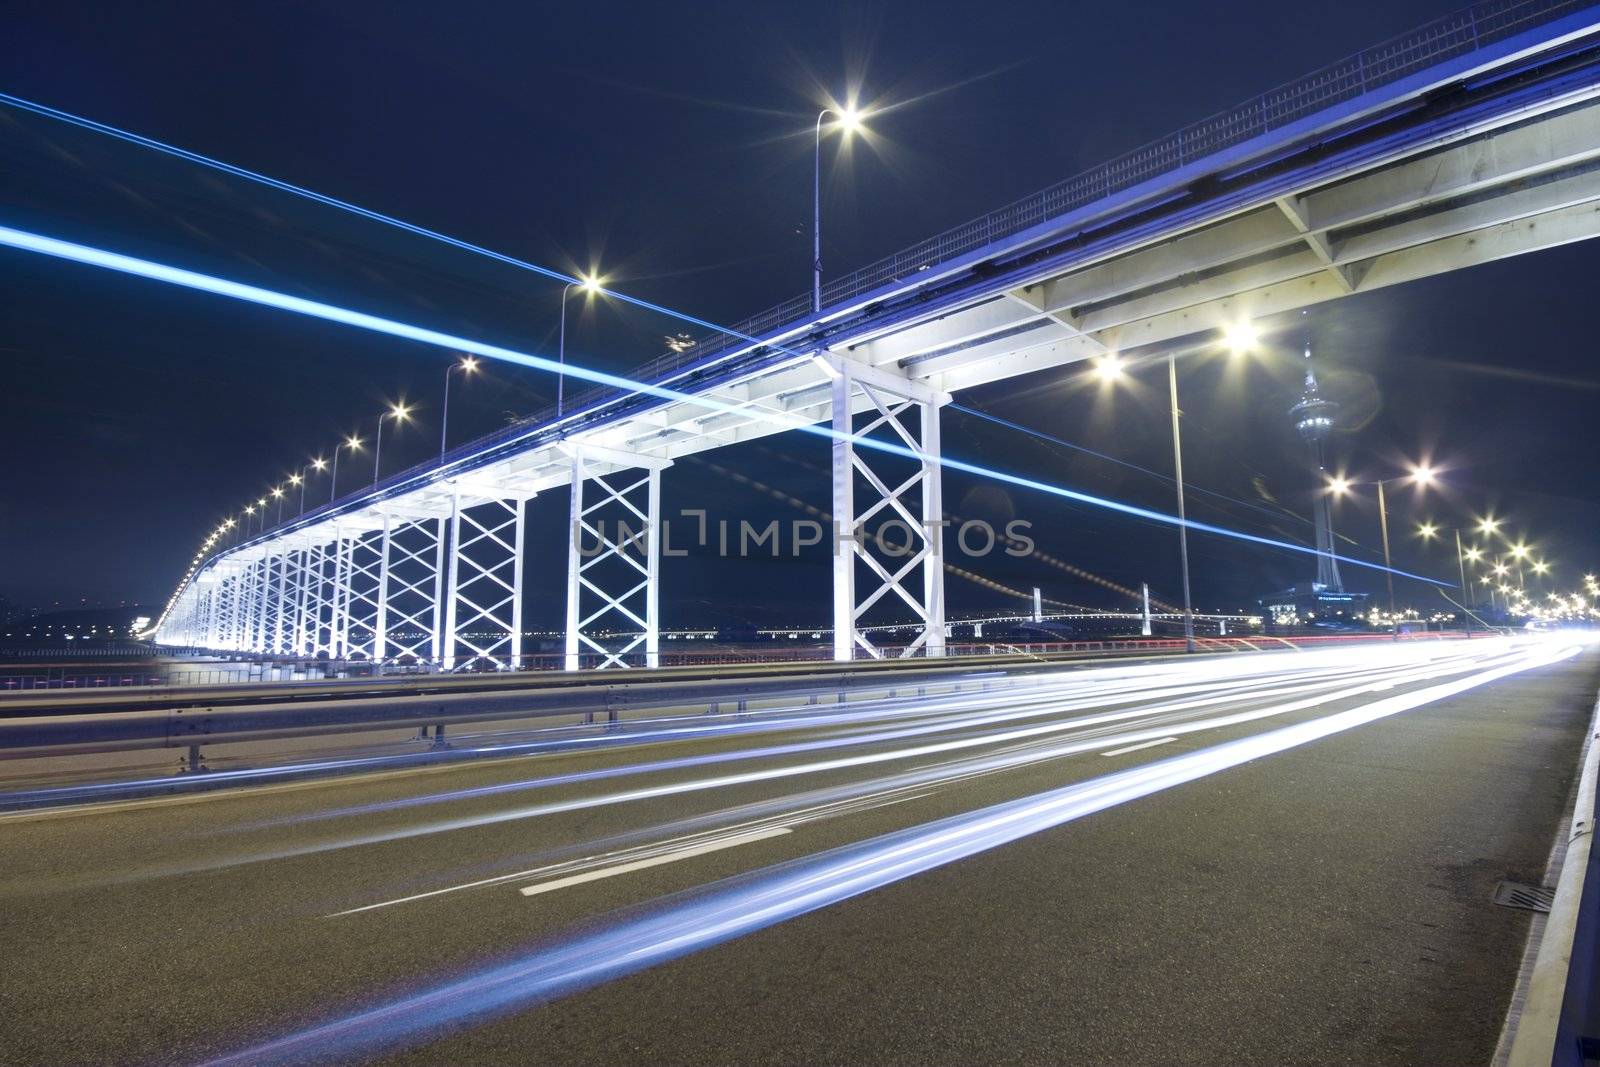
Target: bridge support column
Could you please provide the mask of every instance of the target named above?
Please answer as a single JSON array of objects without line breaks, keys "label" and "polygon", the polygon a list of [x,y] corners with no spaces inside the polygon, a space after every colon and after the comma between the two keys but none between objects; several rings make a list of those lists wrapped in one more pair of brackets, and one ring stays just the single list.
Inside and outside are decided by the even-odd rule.
[{"label": "bridge support column", "polygon": [[311,635],[308,607],[311,567],[310,545],[303,541],[294,552],[295,569],[293,629],[293,643],[292,654],[297,658],[303,658],[309,654]]},{"label": "bridge support column", "polygon": [[[572,461],[564,668],[577,671],[585,655],[593,655],[597,669],[629,667],[631,658],[652,669],[660,664],[659,584],[661,472],[672,462],[587,443],[573,442],[566,446]],[[624,630],[622,637],[604,640],[605,631]],[[586,549],[585,537],[592,539],[593,551]]]},{"label": "bridge support column", "polygon": [[372,643],[372,658],[380,674],[387,655],[388,599],[389,594],[392,529],[392,515],[384,514],[379,551],[379,569]]},{"label": "bridge support column", "polygon": [[484,662],[500,670],[521,666],[523,577],[522,560],[527,494],[476,496],[465,502],[459,489],[452,493],[448,580],[446,590],[443,667],[447,671]]},{"label": "bridge support column", "polygon": [[290,550],[287,545],[283,545],[274,560],[276,566],[274,626],[271,641],[271,650],[274,655],[284,655],[288,653],[287,635],[292,600],[288,573]]},{"label": "bridge support column", "polygon": [[360,530],[347,539],[345,551],[344,611],[345,631],[345,659],[377,660],[379,599],[381,595],[382,546],[383,542],[381,531]]},{"label": "bridge support column", "polygon": [[444,616],[442,561],[447,517],[412,511],[396,510],[385,513],[381,536],[377,543],[378,562],[373,644],[373,658],[380,663],[397,663],[409,665],[438,664],[442,659]]},{"label": "bridge support column", "polygon": [[[832,375],[832,425],[835,432],[832,455],[834,539],[833,570],[834,660],[849,661],[861,653],[876,659],[886,654],[862,632],[863,618],[891,592],[912,612],[920,633],[897,654],[939,656],[945,652],[943,525],[939,412],[949,395],[879,368],[836,357],[825,358]],[[857,507],[857,479],[865,483],[871,503]],[[896,455],[861,445],[862,440],[882,441],[895,449]],[[912,574],[921,568],[920,590]]]}]

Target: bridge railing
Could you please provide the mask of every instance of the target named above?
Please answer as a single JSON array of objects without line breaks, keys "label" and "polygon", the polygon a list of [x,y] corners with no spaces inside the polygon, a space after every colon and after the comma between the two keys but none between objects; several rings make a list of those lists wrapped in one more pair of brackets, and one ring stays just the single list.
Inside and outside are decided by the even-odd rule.
[{"label": "bridge railing", "polygon": [[[1123,155],[826,283],[822,291],[822,307],[831,307],[965,256],[1007,237],[1016,236],[1097,201],[1441,63],[1498,42],[1589,5],[1579,0],[1486,0],[1367,49],[1135,149]],[[811,299],[803,294],[643,368],[662,374],[701,361],[740,343],[738,334],[759,337],[810,317]]]}]

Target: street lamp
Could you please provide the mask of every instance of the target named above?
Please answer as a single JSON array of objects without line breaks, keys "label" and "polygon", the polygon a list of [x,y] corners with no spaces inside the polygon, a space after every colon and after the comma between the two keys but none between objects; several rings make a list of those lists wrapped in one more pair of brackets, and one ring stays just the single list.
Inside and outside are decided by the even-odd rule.
[{"label": "street lamp", "polygon": [[273,487],[271,491],[271,496],[277,500],[277,514],[274,525],[282,523],[282,511],[284,492],[282,485]]},{"label": "street lamp", "polygon": [[[1398,640],[1398,623],[1395,598],[1385,488],[1390,483],[1409,481],[1422,488],[1435,483],[1437,479],[1436,473],[1432,467],[1425,464],[1411,466],[1408,474],[1375,481],[1380,518],[1381,538],[1384,557],[1386,586],[1393,637]],[[1329,491],[1341,496],[1351,490],[1352,482],[1341,477],[1329,481]],[[1425,536],[1431,536],[1435,529],[1429,525]]]},{"label": "street lamp", "polygon": [[1254,324],[1245,319],[1228,325],[1224,330],[1224,343],[1234,357],[1244,355],[1255,349],[1260,339],[1260,334]]},{"label": "street lamp", "polygon": [[[1183,594],[1185,646],[1187,652],[1194,652],[1196,648],[1187,538],[1186,499],[1183,472],[1179,398],[1176,375],[1176,351],[1170,351],[1166,357],[1169,392],[1169,405],[1179,532],[1181,581]],[[1241,320],[1224,328],[1222,341],[1236,356],[1248,353],[1259,343],[1259,332],[1249,320]],[[1096,359],[1094,371],[1101,381],[1110,384],[1124,378],[1127,363],[1117,353],[1108,351]]]},{"label": "street lamp", "polygon": [[359,451],[363,444],[363,440],[353,433],[346,441],[335,447],[333,455],[332,468],[330,480],[330,503],[335,499],[336,491],[339,454],[341,450],[347,450],[353,453]]},{"label": "street lamp", "polygon": [[820,183],[822,127],[824,119],[830,114],[835,116],[835,125],[839,127],[845,137],[862,129],[866,113],[850,106],[839,108],[827,107],[819,112],[815,126],[814,155],[814,215],[813,238],[813,314],[820,314],[822,265],[820,235],[821,230]]},{"label": "street lamp", "polygon": [[401,402],[392,406],[390,410],[378,416],[375,444],[373,485],[376,485],[379,474],[379,466],[381,459],[381,449],[382,431],[384,420],[393,417],[397,424],[402,423],[409,416],[409,409]]},{"label": "street lamp", "polygon": [[597,274],[580,274],[578,279],[568,283],[562,289],[559,321],[558,344],[558,389],[557,418],[560,418],[564,410],[564,348],[567,299],[571,289],[575,286],[585,293],[591,295],[601,293],[604,280]]},{"label": "street lamp", "polygon": [[1094,373],[1103,382],[1109,384],[1119,381],[1125,376],[1126,372],[1124,362],[1116,353],[1112,352],[1099,357],[1094,362]]},{"label": "street lamp", "polygon": [[443,406],[442,405],[440,456],[442,461],[446,451],[446,438],[448,422],[448,411],[451,374],[459,370],[464,375],[470,375],[476,372],[478,365],[478,359],[470,356],[463,356],[460,360],[450,365],[445,372]]}]

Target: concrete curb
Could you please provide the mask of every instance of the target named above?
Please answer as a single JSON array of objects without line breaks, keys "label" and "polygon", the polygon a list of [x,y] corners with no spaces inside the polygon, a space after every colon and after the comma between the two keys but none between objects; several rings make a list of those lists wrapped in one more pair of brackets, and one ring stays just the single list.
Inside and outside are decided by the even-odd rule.
[{"label": "concrete curb", "polygon": [[[1552,907],[1547,919],[1527,987],[1525,1002],[1516,1022],[1506,1067],[1549,1067],[1553,1064],[1583,1063],[1574,1033],[1563,1033],[1563,1023],[1571,1024],[1568,995],[1575,949],[1593,955],[1593,930],[1588,930],[1583,945],[1578,944],[1579,926],[1586,887],[1592,895],[1596,888],[1587,877],[1596,818],[1597,777],[1600,773],[1600,700],[1596,701],[1586,740],[1576,798],[1568,832],[1568,838]],[[1585,960],[1579,975],[1586,978],[1592,971]],[[1587,1004],[1574,1004],[1574,1010],[1584,1010]]]}]

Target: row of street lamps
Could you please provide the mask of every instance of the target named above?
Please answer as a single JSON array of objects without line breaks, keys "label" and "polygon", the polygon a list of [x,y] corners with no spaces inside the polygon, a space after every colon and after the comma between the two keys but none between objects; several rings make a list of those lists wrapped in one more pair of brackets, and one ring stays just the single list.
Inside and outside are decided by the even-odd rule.
[{"label": "row of street lamps", "polygon": [[[282,523],[282,502],[289,489],[299,487],[299,512],[305,511],[305,487],[312,473],[329,469],[330,463],[319,455],[254,502],[247,504],[239,514],[225,519],[204,541],[185,577],[192,575],[209,550],[231,531],[238,530],[237,537],[246,535],[254,521],[257,530],[265,530],[267,509],[271,500],[278,501],[276,523]],[[815,123],[813,210],[813,311],[821,311],[821,148],[825,122],[829,115],[845,137],[862,130],[866,113],[852,106],[822,108]],[[604,279],[593,273],[581,273],[561,290],[558,335],[558,370],[556,418],[565,415],[565,345],[567,304],[571,292],[575,287],[588,296],[604,294]],[[441,419],[440,458],[447,453],[448,413],[451,376],[457,373],[467,377],[479,371],[479,360],[466,355],[446,368]],[[404,422],[412,412],[402,401],[378,416],[375,429],[373,485],[379,478],[384,420],[393,418],[397,425]],[[341,451],[358,452],[364,443],[359,434],[353,434],[333,448],[330,476],[330,502],[336,498],[338,463]]]},{"label": "row of street lamps", "polygon": [[[1176,492],[1186,645],[1192,651],[1195,646],[1188,554],[1185,489],[1182,464],[1181,415],[1177,386],[1176,365],[1178,351],[1166,355],[1171,432]],[[1342,475],[1329,477],[1326,490],[1335,497],[1347,496],[1363,483],[1375,488],[1379,514],[1387,597],[1390,619],[1397,618],[1386,488],[1404,482],[1424,489],[1438,483],[1438,473],[1432,466],[1424,463],[1412,465],[1405,474],[1358,483]],[[1476,602],[1466,571],[1468,562],[1488,561],[1490,552],[1480,545],[1463,546],[1460,527],[1441,527],[1429,521],[1419,525],[1417,532],[1427,542],[1447,531],[1454,536],[1461,585],[1467,596]],[[1237,358],[1254,350],[1261,340],[1256,328],[1245,320],[1226,325],[1220,332],[1220,346]],[[1525,560],[1539,576],[1550,570],[1548,561],[1533,559],[1527,543],[1507,541],[1506,554],[1492,564],[1493,573],[1505,577],[1513,564],[1517,567],[1520,586],[1522,565]],[[1104,384],[1114,384],[1126,377],[1131,361],[1111,351],[1094,360],[1093,372]],[[1478,521],[1471,531],[1487,536],[1499,533],[1502,522],[1491,516]],[[1205,351],[1218,342],[1207,342],[1195,350]],[[1501,593],[1506,593],[1510,587],[1502,584]]]}]

